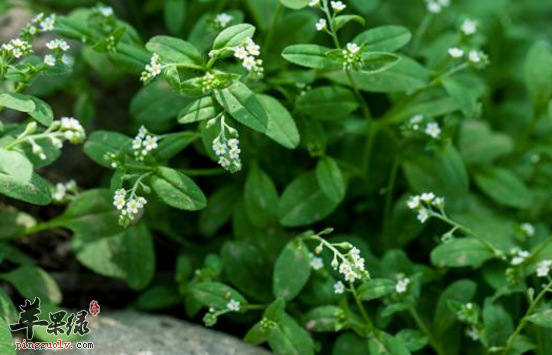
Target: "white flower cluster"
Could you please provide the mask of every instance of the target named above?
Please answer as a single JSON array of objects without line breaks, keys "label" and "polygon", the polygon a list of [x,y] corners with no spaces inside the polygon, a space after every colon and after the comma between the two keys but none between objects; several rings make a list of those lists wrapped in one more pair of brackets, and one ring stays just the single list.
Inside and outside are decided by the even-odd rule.
[{"label": "white flower cluster", "polygon": [[226,28],[233,20],[233,16],[232,16],[224,12],[217,15],[214,20],[215,25],[219,28]]},{"label": "white flower cluster", "polygon": [[332,9],[337,13],[343,11],[346,7],[346,5],[341,1],[331,1],[330,4]]},{"label": "white flower cluster", "polygon": [[262,66],[263,60],[255,58],[260,55],[260,46],[254,42],[249,36],[240,47],[233,48],[234,56],[242,61],[242,66],[253,75],[256,77],[263,77],[264,70]]},{"label": "white flower cluster", "polygon": [[511,265],[516,266],[522,264],[527,258],[531,256],[531,255],[528,251],[515,247],[510,250],[510,254],[512,258],[510,262]]},{"label": "white flower cluster", "polygon": [[[60,130],[63,134],[63,138],[73,144],[78,144],[83,142],[86,136],[84,129],[78,120],[72,117],[62,117],[60,120]],[[53,142],[56,147],[61,148],[62,146],[62,142]]]},{"label": "white flower cluster", "polygon": [[520,226],[521,231],[528,237],[533,237],[535,234],[535,229],[534,225],[528,222],[524,222],[526,223],[522,223]]},{"label": "white flower cluster", "polygon": [[410,283],[410,279],[401,274],[399,275],[398,276],[398,280],[395,285],[395,289],[396,293],[400,294],[404,293],[408,290],[408,286]]},{"label": "white flower cluster", "polygon": [[235,312],[239,312],[240,310],[241,305],[240,302],[233,299],[230,299],[226,306],[227,310],[230,311]]},{"label": "white flower cluster", "polygon": [[143,161],[146,156],[152,151],[158,148],[158,137],[155,136],[149,133],[145,127],[141,126],[136,137],[133,139],[131,148],[134,154],[135,158],[139,161]]},{"label": "white flower cluster", "polygon": [[413,196],[407,201],[407,205],[409,209],[419,212],[417,217],[420,222],[423,223],[434,213],[436,213],[433,208],[437,208],[441,214],[444,209],[445,203],[444,198],[440,197],[436,197],[433,192],[426,192],[419,195]]},{"label": "white flower cluster", "polygon": [[476,34],[478,30],[478,23],[475,21],[468,18],[466,18],[462,23],[460,28],[461,28],[462,33],[467,36],[470,36]]},{"label": "white flower cluster", "polygon": [[[477,50],[470,50],[467,54],[467,59],[470,64],[477,65],[486,65],[488,62],[488,56],[481,51]],[[452,47],[448,49],[448,55],[454,59],[459,59],[465,57],[466,52],[462,49],[457,47]]]},{"label": "white flower cluster", "polygon": [[320,270],[324,267],[323,260],[322,258],[314,256],[315,255],[310,254],[311,259],[309,264],[312,269],[316,270]]},{"label": "white flower cluster", "polygon": [[443,9],[450,6],[450,0],[425,0],[426,4],[426,9],[431,13],[436,14],[440,13]]},{"label": "white flower cluster", "polygon": [[537,276],[540,277],[545,277],[549,276],[550,270],[552,266],[552,260],[548,259],[547,259],[540,261],[537,267]]},{"label": "white flower cluster", "polygon": [[[122,226],[127,226],[144,207],[147,201],[144,197],[136,195],[134,190],[128,191],[122,188],[115,191],[113,205],[120,211],[119,222]],[[130,194],[128,201],[127,199],[127,194]]]},{"label": "white flower cluster", "polygon": [[78,189],[75,180],[71,179],[66,183],[57,183],[54,190],[52,194],[52,199],[57,202],[64,202],[71,199],[73,197],[78,193]]},{"label": "white flower cluster", "polygon": [[420,132],[434,139],[439,139],[442,132],[438,122],[432,120],[428,118],[421,114],[418,114],[413,116],[408,120],[404,126],[404,130],[415,132]]},{"label": "white flower cluster", "polygon": [[[218,162],[223,168],[233,173],[241,170],[242,164],[241,165],[240,155],[241,151],[239,147],[238,133],[237,130],[226,124],[224,115],[221,115],[220,120],[221,127],[219,135],[212,141],[212,149],[219,159]],[[229,135],[233,137],[229,139],[226,135],[226,131],[228,131]],[[209,122],[209,125],[214,124],[214,122]]]},{"label": "white flower cluster", "polygon": [[200,80],[203,92],[203,93],[207,93],[211,91],[220,87],[221,83],[221,81],[214,75],[210,73],[206,73]]},{"label": "white flower cluster", "polygon": [[69,44],[63,39],[53,39],[46,43],[46,47],[52,51],[52,54],[46,54],[44,58],[44,63],[49,66],[55,66],[57,60],[62,63],[66,65],[70,65],[72,61],[71,57],[64,53],[68,51],[70,48]]},{"label": "white flower cluster", "polygon": [[12,58],[18,59],[28,54],[32,53],[32,47],[30,43],[26,41],[17,38],[11,40],[7,43],[2,44],[1,48],[1,52],[2,57],[7,59]]},{"label": "white flower cluster", "polygon": [[161,73],[161,72],[163,68],[162,64],[161,64],[159,55],[155,53],[154,52],[150,60],[150,63],[145,66],[145,70],[141,73],[141,77],[140,80],[145,83],[148,83]]},{"label": "white flower cluster", "polygon": [[327,23],[326,19],[320,18],[316,24],[315,24],[317,32],[318,31],[322,31],[327,29]]},{"label": "white flower cluster", "polygon": [[360,256],[360,250],[354,246],[348,253],[343,256],[341,263],[338,262],[337,254],[335,254],[331,265],[335,269],[336,269],[344,276],[345,280],[351,283],[358,279],[363,279],[361,278],[367,277],[368,273],[365,269],[365,259]]},{"label": "white flower cluster", "polygon": [[98,12],[104,17],[110,17],[114,15],[114,11],[112,7],[100,5],[100,6],[97,7]]},{"label": "white flower cluster", "polygon": [[34,136],[29,136],[25,139],[32,145],[32,152],[42,160],[46,160],[47,157],[42,147],[36,143],[35,139],[41,139],[45,138],[49,139],[54,147],[59,149],[63,148],[64,141],[67,141],[73,144],[78,144],[83,142],[86,136],[85,131],[79,121],[71,117],[63,117],[58,121],[54,121],[47,130]]},{"label": "white flower cluster", "polygon": [[356,69],[362,67],[361,47],[360,47],[355,43],[347,43],[346,48],[342,50],[343,68],[345,70]]},{"label": "white flower cluster", "polygon": [[40,32],[44,32],[53,31],[55,26],[56,17],[55,13],[50,15],[51,16],[45,17],[44,13],[39,13],[32,19],[30,23],[25,26],[22,31],[23,36],[28,34],[31,37]]}]

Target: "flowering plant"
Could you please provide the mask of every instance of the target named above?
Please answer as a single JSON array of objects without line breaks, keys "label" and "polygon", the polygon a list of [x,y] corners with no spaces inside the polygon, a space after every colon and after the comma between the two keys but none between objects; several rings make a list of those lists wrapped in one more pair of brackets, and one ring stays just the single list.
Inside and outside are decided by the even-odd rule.
[{"label": "flowering plant", "polygon": [[[146,1],[142,9],[98,3],[85,8],[63,0],[48,0],[60,13],[43,8],[37,15],[30,1],[1,3],[0,12],[22,7],[29,21],[0,45],[0,236],[3,248],[1,280],[13,288],[0,289],[0,333],[16,314],[10,297],[42,298],[43,318],[61,306],[63,289],[47,271],[54,268],[35,254],[63,255],[79,273],[121,280],[135,299],[133,306],[145,310],[179,310],[183,304],[187,317],[211,327],[236,323],[235,334],[251,344],[267,346],[277,355],[345,354],[350,355],[465,354],[546,354],[550,353],[552,240],[550,233],[552,151],[548,137],[552,120],[552,34],[543,12],[552,6],[529,1],[417,0],[413,2],[368,0],[182,0]],[[57,251],[28,249],[51,237]],[[13,354],[9,335],[2,334],[1,353]],[[45,341],[57,338],[43,331],[36,335]]]}]

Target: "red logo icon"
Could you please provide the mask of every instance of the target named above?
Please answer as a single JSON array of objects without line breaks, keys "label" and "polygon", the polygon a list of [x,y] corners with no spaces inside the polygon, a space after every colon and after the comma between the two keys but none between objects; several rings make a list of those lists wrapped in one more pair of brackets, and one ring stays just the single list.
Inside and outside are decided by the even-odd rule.
[{"label": "red logo icon", "polygon": [[95,316],[100,313],[100,307],[97,301],[93,300],[90,304],[90,313],[94,316]]}]

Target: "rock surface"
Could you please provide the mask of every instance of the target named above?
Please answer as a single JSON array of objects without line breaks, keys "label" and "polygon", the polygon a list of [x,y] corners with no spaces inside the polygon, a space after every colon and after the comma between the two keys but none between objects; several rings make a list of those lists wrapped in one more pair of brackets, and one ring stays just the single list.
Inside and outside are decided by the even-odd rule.
[{"label": "rock surface", "polygon": [[38,354],[49,355],[82,355],[86,354],[103,355],[270,355],[269,351],[249,345],[238,339],[223,333],[211,330],[166,316],[142,314],[128,311],[100,315],[96,317],[88,317],[91,331],[88,337],[82,340],[94,343],[94,350],[75,350],[17,351],[22,355]]}]

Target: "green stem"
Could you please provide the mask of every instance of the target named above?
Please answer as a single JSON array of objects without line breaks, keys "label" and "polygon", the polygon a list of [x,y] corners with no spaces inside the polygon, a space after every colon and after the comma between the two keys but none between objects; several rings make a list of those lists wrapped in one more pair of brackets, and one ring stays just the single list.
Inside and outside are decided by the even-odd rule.
[{"label": "green stem", "polygon": [[29,227],[28,227],[17,233],[8,237],[8,239],[16,239],[29,235],[37,233],[58,227],[57,223],[57,218],[55,218],[51,220],[46,222],[39,222],[33,226]]},{"label": "green stem", "polygon": [[446,354],[441,348],[431,332],[429,330],[419,315],[415,307],[411,306],[409,308],[409,312],[418,327],[428,338],[429,343],[432,348],[440,355],[446,355]]},{"label": "green stem", "polygon": [[359,102],[364,117],[368,120],[371,118],[371,114],[370,110],[361,93],[349,69],[345,70],[345,71],[350,84]]},{"label": "green stem", "polygon": [[527,323],[527,318],[531,315],[538,304],[547,292],[552,291],[551,286],[552,288],[552,281],[544,287],[531,304],[529,308],[514,331],[508,339],[506,344],[502,353],[503,355],[507,355],[515,342],[517,338],[526,325]]},{"label": "green stem", "polygon": [[270,48],[273,39],[276,26],[283,12],[284,8],[284,7],[281,2],[278,2],[278,5],[275,11],[270,28],[269,29],[266,36],[262,47],[264,51],[268,52],[269,47]]},{"label": "green stem", "polygon": [[401,159],[400,152],[395,159],[393,165],[391,169],[389,181],[385,193],[386,193],[384,209],[384,231],[383,235],[386,236],[388,235],[391,221],[391,212],[393,199],[393,195],[397,176],[400,165]]},{"label": "green stem", "polygon": [[372,121],[368,126],[367,130],[367,138],[365,144],[364,151],[363,155],[362,170],[365,174],[369,171],[371,163],[372,150],[375,142],[375,138],[380,128],[379,122]]},{"label": "green stem", "polygon": [[350,287],[352,292],[353,297],[361,315],[361,316],[366,324],[369,332],[373,332],[375,328],[365,308],[360,299],[356,289],[353,283],[350,283]]},{"label": "green stem", "polygon": [[189,176],[213,176],[222,175],[226,173],[227,172],[223,169],[219,168],[211,168],[207,169],[179,169],[179,171]]},{"label": "green stem", "polygon": [[416,53],[425,34],[430,25],[433,18],[433,14],[429,12],[428,12],[423,19],[415,33],[411,48],[409,49],[410,54],[414,54]]}]

